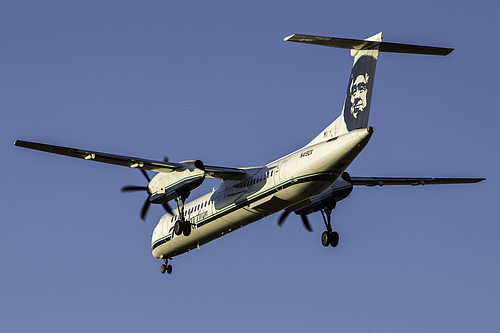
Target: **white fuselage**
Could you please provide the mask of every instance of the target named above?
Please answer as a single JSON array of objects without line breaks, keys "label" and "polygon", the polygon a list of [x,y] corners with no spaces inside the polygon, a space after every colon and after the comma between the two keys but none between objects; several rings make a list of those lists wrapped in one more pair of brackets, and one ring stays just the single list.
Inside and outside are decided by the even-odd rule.
[{"label": "white fuselage", "polygon": [[198,247],[228,233],[288,207],[295,206],[305,200],[328,189],[365,146],[371,137],[372,132],[371,128],[352,131],[333,139],[304,147],[265,166],[245,169],[246,174],[222,182],[219,188],[186,204],[185,209],[185,218],[192,224],[192,230],[189,236],[175,235],[173,231],[174,224],[178,217],[178,212],[174,209],[174,215],[166,213],[154,229],[152,237],[152,253],[155,258],[163,259],[175,256]]}]

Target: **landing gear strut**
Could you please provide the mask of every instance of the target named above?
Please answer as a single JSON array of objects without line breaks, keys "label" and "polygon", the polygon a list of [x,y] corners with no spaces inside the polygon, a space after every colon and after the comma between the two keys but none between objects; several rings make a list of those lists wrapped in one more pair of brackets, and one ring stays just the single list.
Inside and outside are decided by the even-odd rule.
[{"label": "landing gear strut", "polygon": [[333,247],[337,246],[339,242],[339,236],[338,232],[332,230],[331,221],[331,214],[336,204],[334,201],[333,204],[329,205],[322,209],[321,208],[321,213],[327,230],[322,233],[321,241],[323,246],[328,247],[326,246],[330,245]]},{"label": "landing gear strut", "polygon": [[168,265],[168,259],[164,259],[164,264],[161,265],[161,272],[163,275],[166,271],[167,274],[171,274],[172,272],[172,267],[169,263]]},{"label": "landing gear strut", "polygon": [[175,222],[174,227],[174,233],[178,236],[182,234],[186,235],[184,236],[189,236],[191,232],[191,223],[185,219],[184,212],[184,203],[185,201],[188,197],[190,193],[188,192],[183,192],[177,197],[175,199],[179,214],[179,219]]}]

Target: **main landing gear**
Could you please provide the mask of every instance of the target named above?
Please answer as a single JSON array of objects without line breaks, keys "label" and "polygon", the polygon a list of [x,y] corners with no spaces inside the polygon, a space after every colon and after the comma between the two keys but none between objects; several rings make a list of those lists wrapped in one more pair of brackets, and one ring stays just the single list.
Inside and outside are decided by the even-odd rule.
[{"label": "main landing gear", "polygon": [[172,272],[172,267],[169,263],[168,265],[168,259],[164,259],[164,261],[165,263],[161,265],[161,273],[164,274],[165,274],[165,271],[167,274],[171,274]]},{"label": "main landing gear", "polygon": [[179,219],[175,222],[174,227],[174,233],[178,236],[182,234],[186,235],[184,236],[189,236],[191,232],[191,224],[189,221],[181,220],[183,219]]},{"label": "main landing gear", "polygon": [[322,209],[321,208],[321,213],[327,230],[322,233],[321,239],[322,245],[326,247],[330,244],[333,248],[337,246],[339,242],[339,236],[338,232],[332,230],[331,221],[331,214],[333,210],[335,207],[335,202],[331,205],[329,205]]},{"label": "main landing gear", "polygon": [[182,234],[186,236],[190,236],[192,226],[190,222],[185,219],[184,208],[184,203],[185,201],[188,197],[190,193],[188,192],[183,192],[177,197],[175,199],[179,214],[179,219],[175,222],[174,227],[174,233],[178,236]]}]

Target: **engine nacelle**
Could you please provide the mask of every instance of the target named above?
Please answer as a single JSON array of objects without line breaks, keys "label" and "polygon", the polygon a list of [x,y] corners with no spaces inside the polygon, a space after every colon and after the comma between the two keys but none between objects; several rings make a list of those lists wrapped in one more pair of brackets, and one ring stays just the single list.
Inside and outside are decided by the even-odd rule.
[{"label": "engine nacelle", "polygon": [[308,204],[293,211],[298,215],[307,215],[318,211],[326,207],[334,208],[336,203],[337,202],[347,197],[351,192],[353,188],[352,182],[348,173],[344,172],[328,189],[321,193],[317,195],[310,198]]},{"label": "engine nacelle", "polygon": [[150,202],[157,204],[162,204],[180,196],[189,194],[189,192],[200,186],[203,182],[205,178],[205,168],[203,162],[197,160],[192,161],[185,161],[180,163],[183,167],[168,173],[159,173],[152,179],[149,185],[151,196]]}]

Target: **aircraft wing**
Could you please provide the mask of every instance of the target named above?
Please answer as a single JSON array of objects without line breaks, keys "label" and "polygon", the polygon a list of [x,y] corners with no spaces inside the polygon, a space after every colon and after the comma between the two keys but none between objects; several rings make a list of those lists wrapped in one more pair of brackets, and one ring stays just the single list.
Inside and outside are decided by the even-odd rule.
[{"label": "aircraft wing", "polygon": [[[117,155],[75,148],[65,147],[18,140],[14,144],[20,147],[32,149],[66,156],[110,164],[159,172],[167,173],[184,166],[180,163],[176,163],[161,161],[150,160],[141,158]],[[237,175],[246,174],[243,169],[225,167],[209,166],[205,166],[206,176],[210,178],[225,179],[231,178]]]},{"label": "aircraft wing", "polygon": [[246,173],[244,169],[225,167],[211,166],[205,165],[206,177],[216,179],[220,179],[224,180],[232,178],[239,175],[243,175]]},{"label": "aircraft wing", "polygon": [[451,184],[477,183],[481,181],[485,180],[485,178],[416,178],[406,177],[408,178],[400,177],[354,177],[350,177],[353,185],[375,186],[394,185],[409,185],[413,186],[424,185]]},{"label": "aircraft wing", "polygon": [[94,161],[111,164],[159,172],[170,172],[183,166],[182,164],[169,162],[149,160],[141,158],[117,155],[87,150],[45,144],[18,140],[14,143],[16,146],[57,154],[77,158]]}]

